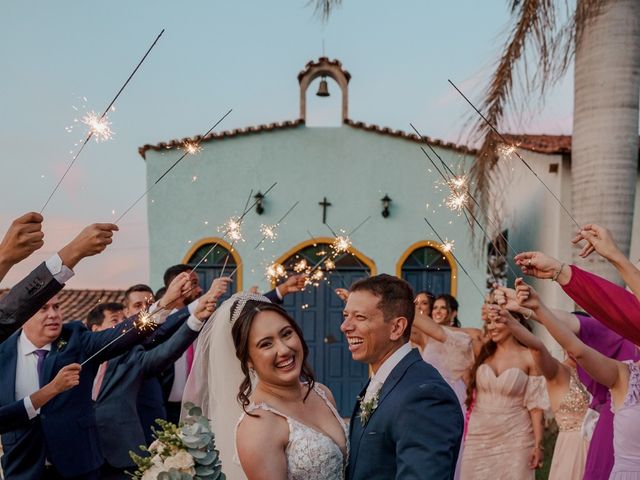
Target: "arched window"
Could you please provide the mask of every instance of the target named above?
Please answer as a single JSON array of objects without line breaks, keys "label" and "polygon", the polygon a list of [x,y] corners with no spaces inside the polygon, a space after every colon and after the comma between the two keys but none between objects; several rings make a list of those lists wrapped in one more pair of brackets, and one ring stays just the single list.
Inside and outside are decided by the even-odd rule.
[{"label": "arched window", "polygon": [[199,278],[200,285],[205,292],[211,285],[214,279],[219,277],[223,274],[226,276],[233,275],[233,281],[227,294],[219,301],[223,301],[242,288],[242,267],[240,258],[235,250],[233,250],[229,244],[221,239],[211,238],[199,241],[185,256],[184,263],[191,266],[197,266],[195,271]]},{"label": "arched window", "polygon": [[408,248],[400,259],[397,266],[397,275],[409,282],[415,292],[427,290],[436,295],[444,293],[456,294],[457,287],[456,266],[455,261],[450,253],[444,251],[439,243],[431,241],[423,241],[415,244]]}]

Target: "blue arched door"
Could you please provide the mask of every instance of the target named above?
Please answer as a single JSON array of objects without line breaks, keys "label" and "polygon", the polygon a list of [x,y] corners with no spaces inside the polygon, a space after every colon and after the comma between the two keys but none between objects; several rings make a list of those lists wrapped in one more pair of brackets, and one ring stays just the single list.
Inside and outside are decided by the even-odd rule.
[{"label": "blue arched door", "polygon": [[436,295],[444,293],[451,294],[451,266],[447,258],[440,251],[435,248],[427,246],[423,246],[417,248],[410,253],[402,265],[402,278],[406,280],[411,285],[415,293],[426,290]]},{"label": "blue arched door", "polygon": [[234,272],[233,281],[227,293],[220,299],[219,304],[234,294],[237,290],[237,278],[238,276],[236,260],[229,250],[223,246],[214,242],[205,244],[200,247],[192,254],[187,263],[188,265],[193,266],[198,265],[195,271],[198,276],[200,285],[204,291],[208,290],[214,279],[220,277],[223,272],[226,277]]},{"label": "blue arched door", "polygon": [[[326,279],[318,282],[317,286],[307,286],[303,292],[285,297],[284,306],[300,324],[310,351],[309,360],[318,381],[330,388],[336,401],[341,416],[351,416],[356,398],[368,379],[368,366],[352,360],[346,341],[340,329],[343,315],[344,303],[334,292],[334,288],[347,288],[355,281],[370,275],[370,270],[352,254],[346,254],[334,260],[335,269],[324,271]],[[318,243],[302,249],[282,263],[290,274],[294,273],[294,266],[303,259],[309,265],[314,265],[328,253],[330,245]]]}]

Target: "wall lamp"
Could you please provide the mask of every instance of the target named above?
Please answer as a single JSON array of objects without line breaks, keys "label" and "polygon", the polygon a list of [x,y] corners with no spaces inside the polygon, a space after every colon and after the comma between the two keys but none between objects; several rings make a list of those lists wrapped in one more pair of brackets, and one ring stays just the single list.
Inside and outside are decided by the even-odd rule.
[{"label": "wall lamp", "polygon": [[381,199],[382,205],[382,211],[381,213],[384,218],[387,218],[390,214],[390,205],[392,201],[392,199],[387,195],[389,194],[385,194],[385,196]]},{"label": "wall lamp", "polygon": [[256,212],[258,215],[262,215],[264,213],[264,209],[263,204],[264,195],[259,191],[253,198],[257,201],[255,206]]}]

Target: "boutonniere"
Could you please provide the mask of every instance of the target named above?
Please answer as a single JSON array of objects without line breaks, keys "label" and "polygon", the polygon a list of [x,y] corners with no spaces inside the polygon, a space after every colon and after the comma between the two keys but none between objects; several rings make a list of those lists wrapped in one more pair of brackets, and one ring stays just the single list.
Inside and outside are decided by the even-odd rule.
[{"label": "boutonniere", "polygon": [[59,338],[56,343],[56,346],[58,351],[62,351],[64,349],[68,342],[64,339],[63,338]]},{"label": "boutonniere", "polygon": [[360,403],[359,414],[358,414],[362,427],[366,426],[370,417],[375,410],[378,406],[380,395],[381,389],[378,389],[375,394],[365,401],[363,396],[359,398]]}]

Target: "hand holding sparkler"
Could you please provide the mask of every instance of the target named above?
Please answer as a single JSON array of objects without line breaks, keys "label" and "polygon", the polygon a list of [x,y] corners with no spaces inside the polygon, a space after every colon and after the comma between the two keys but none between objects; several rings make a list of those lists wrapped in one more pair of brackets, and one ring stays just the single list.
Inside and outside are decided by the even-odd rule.
[{"label": "hand holding sparkler", "polygon": [[217,302],[222,296],[228,292],[229,286],[232,284],[233,280],[230,276],[228,277],[219,277],[214,279],[209,290],[205,295],[210,296]]},{"label": "hand holding sparkler", "polygon": [[204,322],[208,320],[216,309],[218,299],[210,290],[200,298],[193,314],[196,318],[202,322]]},{"label": "hand holding sparkler", "polygon": [[189,272],[182,272],[175,277],[170,283],[165,294],[159,302],[158,300],[158,309],[170,311],[181,306],[181,299],[193,289]]},{"label": "hand holding sparkler", "polygon": [[283,297],[291,293],[295,293],[304,290],[305,285],[307,280],[304,275],[292,275],[286,279],[286,281],[277,286],[278,291],[279,291],[281,296]]},{"label": "hand holding sparkler", "polygon": [[585,258],[595,251],[604,258],[609,261],[625,261],[626,258],[617,245],[611,233],[608,229],[592,223],[581,227],[576,236],[572,239],[572,243],[576,245],[583,240],[587,242],[584,246],[579,254],[580,257]]},{"label": "hand holding sparkler", "polygon": [[558,260],[541,252],[523,252],[515,256],[515,262],[521,269],[524,274],[542,279],[552,279],[563,285],[567,283],[571,277],[571,269]]},{"label": "hand holding sparkler", "polygon": [[43,239],[42,224],[43,218],[40,214],[33,212],[29,212],[14,220],[5,234],[0,245],[0,280],[4,277],[9,270],[16,264],[25,259],[35,251],[42,247],[44,243]]},{"label": "hand holding sparkler", "polygon": [[93,256],[102,252],[108,245],[112,243],[113,232],[119,230],[116,225],[108,223],[96,223],[86,227],[68,244],[60,250],[59,255],[64,265],[71,269],[75,267],[79,261],[86,257]]}]

